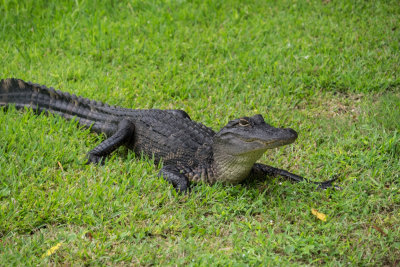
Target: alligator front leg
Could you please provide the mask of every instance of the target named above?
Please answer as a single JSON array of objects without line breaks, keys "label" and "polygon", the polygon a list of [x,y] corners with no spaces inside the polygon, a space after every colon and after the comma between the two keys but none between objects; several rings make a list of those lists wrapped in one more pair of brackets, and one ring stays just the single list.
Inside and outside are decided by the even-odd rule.
[{"label": "alligator front leg", "polygon": [[107,156],[119,147],[128,141],[133,137],[135,127],[133,123],[127,119],[123,119],[118,125],[118,130],[112,136],[105,140],[100,144],[88,153],[88,160],[87,164],[94,163],[102,163],[105,157]]},{"label": "alligator front leg", "polygon": [[175,166],[168,165],[163,167],[160,171],[158,175],[159,177],[161,176],[167,181],[172,184],[175,189],[178,193],[185,193],[189,192],[190,186],[190,184],[188,178],[182,173],[179,170],[176,166]]},{"label": "alligator front leg", "polygon": [[330,187],[332,187],[338,190],[342,190],[339,186],[335,186],[331,183],[338,179],[335,177],[332,179],[326,181],[320,182],[311,181],[301,176],[288,172],[288,171],[272,167],[264,164],[256,163],[253,167],[251,173],[251,175],[256,177],[265,176],[279,176],[293,182],[300,182],[304,181],[310,183],[312,183],[318,185],[318,189],[326,189]]}]

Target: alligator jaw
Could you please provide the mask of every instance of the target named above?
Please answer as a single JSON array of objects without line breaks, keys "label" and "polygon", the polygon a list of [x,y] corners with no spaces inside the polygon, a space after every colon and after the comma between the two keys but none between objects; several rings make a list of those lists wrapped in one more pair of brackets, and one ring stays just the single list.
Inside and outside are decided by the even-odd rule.
[{"label": "alligator jaw", "polygon": [[267,134],[265,139],[252,138],[246,139],[238,137],[244,142],[247,143],[257,143],[260,145],[260,149],[270,149],[274,148],[293,143],[297,138],[297,132],[290,128],[282,129],[276,128],[279,130],[281,130],[281,134],[276,137],[278,138],[267,138],[269,137]]}]

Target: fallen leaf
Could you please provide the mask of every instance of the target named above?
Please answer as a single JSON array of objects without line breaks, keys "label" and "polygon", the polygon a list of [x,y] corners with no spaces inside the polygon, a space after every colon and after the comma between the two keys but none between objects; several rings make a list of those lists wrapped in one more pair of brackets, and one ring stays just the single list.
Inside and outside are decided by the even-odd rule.
[{"label": "fallen leaf", "polygon": [[93,238],[93,236],[91,232],[87,232],[85,235],[85,237],[89,239],[91,242]]},{"label": "fallen leaf", "polygon": [[312,208],[311,211],[313,215],[314,215],[320,220],[325,222],[326,220],[326,215],[317,211],[316,209]]},{"label": "fallen leaf", "polygon": [[62,172],[63,171],[64,171],[62,164],[58,161],[57,162]]},{"label": "fallen leaf", "polygon": [[379,227],[375,225],[371,225],[372,227],[373,228],[382,234],[382,235],[387,236],[387,235],[382,228]]},{"label": "fallen leaf", "polygon": [[45,252],[42,256],[42,258],[49,256],[51,256],[53,254],[61,247],[62,243],[61,241],[60,243],[58,243],[54,246],[47,250],[46,253]]}]

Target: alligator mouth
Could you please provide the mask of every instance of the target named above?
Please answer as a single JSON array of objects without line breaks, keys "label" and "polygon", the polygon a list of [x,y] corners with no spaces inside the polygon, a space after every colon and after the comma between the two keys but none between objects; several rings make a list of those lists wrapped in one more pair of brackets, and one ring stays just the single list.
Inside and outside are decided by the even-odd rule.
[{"label": "alligator mouth", "polygon": [[247,143],[251,143],[255,142],[258,143],[265,145],[269,145],[277,142],[273,140],[265,141],[258,139],[249,139],[245,140],[241,139]]},{"label": "alligator mouth", "polygon": [[239,138],[243,141],[247,143],[258,143],[266,147],[271,147],[272,144],[272,148],[274,147],[278,147],[284,145],[292,143],[296,140],[296,138],[280,139],[274,139],[266,141],[255,138],[247,139]]}]

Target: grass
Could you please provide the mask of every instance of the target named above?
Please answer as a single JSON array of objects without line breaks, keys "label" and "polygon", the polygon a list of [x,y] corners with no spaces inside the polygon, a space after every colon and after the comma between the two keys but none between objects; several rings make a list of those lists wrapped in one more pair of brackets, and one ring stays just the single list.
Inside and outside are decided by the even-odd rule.
[{"label": "grass", "polygon": [[[128,108],[178,108],[186,110],[192,118],[217,130],[233,118],[260,113],[273,125],[291,127],[301,133],[295,144],[270,151],[260,161],[318,180],[325,180],[337,173],[343,191],[317,191],[309,184],[294,184],[270,178],[263,181],[252,181],[235,186],[197,184],[190,196],[177,196],[169,185],[157,176],[158,168],[149,161],[121,148],[104,166],[85,166],[85,153],[104,139],[85,130],[78,130],[76,123],[52,116],[36,116],[30,111],[21,112],[11,109],[0,114],[0,265],[45,265],[49,264],[90,265],[322,265],[398,265],[400,256],[400,123],[400,26],[400,7],[397,1],[193,1],[17,1],[3,0],[0,4],[0,78],[17,77]],[[327,215],[327,222],[320,221],[310,213],[312,207]],[[50,256],[41,256],[60,242],[59,248]]]}]

